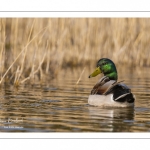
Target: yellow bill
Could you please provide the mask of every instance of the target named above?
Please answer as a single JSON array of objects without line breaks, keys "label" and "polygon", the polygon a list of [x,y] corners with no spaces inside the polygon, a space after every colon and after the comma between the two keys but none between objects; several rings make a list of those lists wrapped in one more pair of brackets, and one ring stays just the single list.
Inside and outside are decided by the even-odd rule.
[{"label": "yellow bill", "polygon": [[101,73],[102,73],[99,67],[97,67],[95,71],[89,76],[89,78],[94,77]]}]

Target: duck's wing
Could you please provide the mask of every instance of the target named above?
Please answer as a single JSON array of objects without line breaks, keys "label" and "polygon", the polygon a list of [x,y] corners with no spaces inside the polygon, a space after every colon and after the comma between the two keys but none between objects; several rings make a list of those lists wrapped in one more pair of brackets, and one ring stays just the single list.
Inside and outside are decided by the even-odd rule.
[{"label": "duck's wing", "polygon": [[112,94],[113,94],[113,100],[119,102],[123,102],[127,101],[129,103],[133,103],[135,99],[132,93],[131,94],[131,89],[129,87],[122,83],[118,82],[116,83],[105,92],[105,95]]},{"label": "duck's wing", "polygon": [[119,84],[124,81],[118,81],[120,82],[115,81],[117,82],[112,83],[109,87],[105,92],[105,93],[102,94],[107,95],[113,92],[114,88],[118,85],[123,85],[125,86],[121,86],[125,89],[131,90],[124,84]]},{"label": "duck's wing", "polygon": [[109,94],[113,94],[113,100],[119,102],[123,102],[127,101],[129,103],[133,103],[135,99],[135,98],[131,92],[130,88],[124,84],[120,82],[124,82],[122,81],[118,82],[114,80],[109,80],[109,78],[104,76],[105,77],[101,78],[93,88],[91,92],[91,95],[97,94],[100,95],[105,95],[105,96]]},{"label": "duck's wing", "polygon": [[112,85],[116,83],[116,81],[115,80],[111,80],[107,77],[105,76],[101,78],[96,84],[93,88],[91,92],[92,95],[97,94],[102,95],[106,93],[112,86]]}]

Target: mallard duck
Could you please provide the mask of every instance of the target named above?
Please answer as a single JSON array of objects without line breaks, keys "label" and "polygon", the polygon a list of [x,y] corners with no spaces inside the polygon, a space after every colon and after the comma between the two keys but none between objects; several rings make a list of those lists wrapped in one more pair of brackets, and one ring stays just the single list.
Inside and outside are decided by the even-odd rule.
[{"label": "mallard duck", "polygon": [[90,105],[99,106],[103,106],[122,107],[132,107],[134,106],[135,96],[131,93],[131,89],[129,87],[122,83],[124,81],[117,82],[118,76],[116,67],[112,60],[111,60],[107,58],[101,58],[97,63],[97,67],[95,71],[89,76],[89,78],[94,77],[101,73],[105,74],[104,75],[96,84],[93,88],[91,92],[91,95],[89,95],[88,102]]}]

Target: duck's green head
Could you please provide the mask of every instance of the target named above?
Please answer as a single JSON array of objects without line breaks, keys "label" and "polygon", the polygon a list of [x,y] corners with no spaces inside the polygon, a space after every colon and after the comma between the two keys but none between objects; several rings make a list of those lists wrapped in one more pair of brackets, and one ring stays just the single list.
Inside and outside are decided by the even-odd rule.
[{"label": "duck's green head", "polygon": [[109,77],[110,80],[117,80],[118,79],[117,70],[115,65],[111,60],[106,58],[104,58],[100,59],[97,63],[97,67],[95,71],[89,76],[89,78],[94,77],[101,73],[103,73],[105,77],[106,76]]}]

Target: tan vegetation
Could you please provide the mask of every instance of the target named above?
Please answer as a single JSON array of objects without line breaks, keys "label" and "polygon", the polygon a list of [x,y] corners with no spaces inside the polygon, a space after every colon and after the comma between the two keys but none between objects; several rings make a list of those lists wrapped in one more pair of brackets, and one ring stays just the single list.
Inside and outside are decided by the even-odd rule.
[{"label": "tan vegetation", "polygon": [[82,67],[82,69],[87,66],[93,66],[99,58],[106,57],[111,59],[119,66],[150,66],[150,61],[149,57],[150,53],[150,43],[149,45],[150,37],[150,18],[49,18],[1,18],[0,21],[0,84],[4,83],[4,81],[12,82],[13,84],[17,85],[26,81],[40,80],[46,77],[55,77],[60,70],[67,67]]}]

